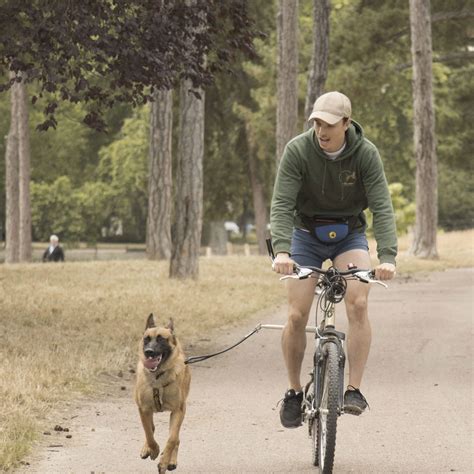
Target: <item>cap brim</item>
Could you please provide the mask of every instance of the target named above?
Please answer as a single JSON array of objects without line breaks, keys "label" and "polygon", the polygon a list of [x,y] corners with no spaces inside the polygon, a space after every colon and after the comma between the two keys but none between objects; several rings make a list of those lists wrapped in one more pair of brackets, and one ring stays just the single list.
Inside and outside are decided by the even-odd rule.
[{"label": "cap brim", "polygon": [[332,114],[327,112],[317,111],[311,114],[308,120],[309,121],[316,119],[319,119],[331,125],[335,124],[344,118],[344,117]]}]

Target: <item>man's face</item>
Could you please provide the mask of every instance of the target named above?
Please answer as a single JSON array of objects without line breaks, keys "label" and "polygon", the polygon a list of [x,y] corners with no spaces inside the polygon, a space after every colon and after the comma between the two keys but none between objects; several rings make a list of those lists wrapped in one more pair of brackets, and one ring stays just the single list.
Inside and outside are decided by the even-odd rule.
[{"label": "man's face", "polygon": [[50,239],[50,245],[53,245],[51,246],[56,247],[58,244],[58,240],[56,239]]},{"label": "man's face", "polygon": [[319,144],[322,149],[327,152],[336,152],[341,148],[345,140],[345,133],[351,121],[347,119],[342,119],[338,122],[332,125],[320,119],[314,119],[314,127]]}]

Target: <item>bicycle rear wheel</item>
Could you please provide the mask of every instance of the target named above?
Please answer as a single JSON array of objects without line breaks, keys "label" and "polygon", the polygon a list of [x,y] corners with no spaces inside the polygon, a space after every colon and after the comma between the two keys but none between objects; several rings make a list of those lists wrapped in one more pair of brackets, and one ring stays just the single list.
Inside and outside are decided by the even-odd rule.
[{"label": "bicycle rear wheel", "polygon": [[313,465],[319,466],[319,471],[323,474],[327,474],[332,473],[334,461],[336,442],[337,421],[339,414],[338,400],[339,390],[339,375],[340,377],[338,354],[338,349],[336,344],[332,342],[326,342],[325,347],[325,357],[321,373],[322,382],[319,388],[315,386],[315,391],[320,390],[319,396],[315,392],[315,400],[320,400],[317,417],[313,426],[312,434],[313,444]]}]

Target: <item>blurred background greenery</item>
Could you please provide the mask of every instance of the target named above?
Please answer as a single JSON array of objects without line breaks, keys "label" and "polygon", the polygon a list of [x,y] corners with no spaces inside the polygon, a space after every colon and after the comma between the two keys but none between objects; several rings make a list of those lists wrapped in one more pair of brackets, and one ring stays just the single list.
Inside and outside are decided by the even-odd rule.
[{"label": "blurred background greenery", "polygon": [[[97,133],[81,123],[84,112],[82,105],[63,103],[57,113],[58,127],[44,132],[35,131],[35,126],[43,120],[41,108],[30,106],[33,240],[47,240],[51,232],[57,233],[63,242],[95,242],[106,241],[144,242],[147,211],[147,169],[149,134],[149,106],[138,108],[122,105],[107,111],[108,133]],[[394,200],[399,231],[406,232],[414,221],[415,164],[413,145],[411,67],[408,2],[400,0],[333,0],[330,27],[330,62],[326,90],[340,90],[352,98],[354,119],[362,124],[368,138],[377,145],[382,157]],[[233,75],[218,74],[215,84],[206,91],[204,182],[204,231],[211,221],[233,221],[239,225],[241,234],[231,234],[237,242],[252,242],[253,209],[247,162],[248,155],[252,153],[258,158],[264,179],[266,198],[269,204],[274,179],[276,108],[276,1],[250,2],[251,14],[268,37],[256,41],[259,60],[251,62],[242,60],[233,67]],[[474,142],[472,96],[472,50],[473,30],[468,18],[437,18],[437,12],[469,8],[471,1],[432,0],[433,57],[433,71],[439,177],[439,226],[446,231],[472,228],[474,209],[473,205],[472,152]],[[299,110],[303,112],[312,41],[312,2],[301,0],[299,12]],[[5,222],[5,204],[4,173],[5,141],[0,141],[0,223]],[[0,132],[5,138],[9,127],[9,93],[0,95]],[[304,128],[305,118],[300,111],[300,130]]]}]

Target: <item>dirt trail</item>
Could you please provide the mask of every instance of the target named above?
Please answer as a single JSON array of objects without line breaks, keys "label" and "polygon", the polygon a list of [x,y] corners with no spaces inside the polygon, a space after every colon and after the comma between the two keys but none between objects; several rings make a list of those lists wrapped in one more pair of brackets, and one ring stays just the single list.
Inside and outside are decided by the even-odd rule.
[{"label": "dirt trail", "polygon": [[[339,419],[335,473],[421,473],[472,472],[472,357],[473,269],[462,269],[416,277],[416,280],[393,282],[388,291],[378,287],[372,289],[370,310],[374,339],[362,389],[372,407],[368,413],[359,418],[346,415]],[[192,367],[193,378],[187,414],[182,431],[180,452],[177,473],[315,473],[310,463],[311,444],[304,427],[294,430],[284,430],[280,425],[276,404],[285,390],[285,373],[279,345],[279,331],[262,331],[231,352]],[[23,473],[157,473],[156,462],[139,458],[143,435],[133,401],[129,397],[82,403],[71,409],[64,424],[73,438],[67,439],[64,433],[52,433],[27,460],[31,464],[17,471]],[[283,308],[274,314],[254,320],[216,342],[216,348],[237,340],[258,322],[284,323],[285,313]],[[168,415],[156,415],[158,440],[162,447],[166,437]],[[342,306],[338,311],[339,328],[346,329]],[[309,372],[311,360],[308,355],[305,360],[305,371]]]}]

